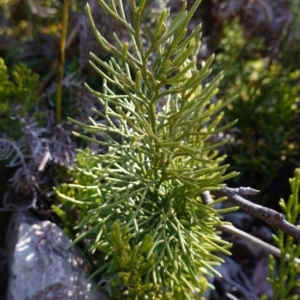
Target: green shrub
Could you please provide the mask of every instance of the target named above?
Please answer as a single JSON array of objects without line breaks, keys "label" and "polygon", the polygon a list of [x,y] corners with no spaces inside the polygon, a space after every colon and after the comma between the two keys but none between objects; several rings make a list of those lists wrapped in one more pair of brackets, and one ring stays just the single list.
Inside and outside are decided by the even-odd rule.
[{"label": "green shrub", "polygon": [[[120,299],[130,294],[129,299],[153,299],[146,292],[148,288],[155,287],[154,297],[166,299],[198,299],[208,284],[206,277],[217,273],[213,267],[223,262],[216,252],[228,253],[229,244],[221,238],[215,227],[223,223],[219,214],[228,210],[217,211],[213,207],[216,202],[205,205],[200,196],[203,191],[219,189],[224,181],[233,177],[236,173],[225,174],[227,165],[220,166],[221,159],[214,150],[224,144],[225,140],[215,144],[210,143],[211,137],[234,125],[234,121],[222,127],[218,126],[223,116],[222,109],[231,103],[232,99],[212,103],[211,99],[217,92],[221,73],[205,85],[203,80],[211,73],[210,68],[213,57],[197,69],[197,56],[200,44],[200,25],[187,37],[187,25],[200,2],[196,0],[189,12],[185,11],[186,3],[174,20],[168,20],[169,10],[162,10],[150,40],[145,40],[141,31],[141,17],[146,1],[131,1],[133,24],[126,21],[121,1],[110,1],[110,6],[104,1],[98,0],[102,7],[130,33],[131,40],[122,44],[114,34],[118,46],[113,46],[97,31],[88,4],[86,9],[98,43],[113,56],[107,64],[91,53],[91,66],[104,80],[103,91],[95,91],[87,87],[105,107],[105,113],[97,112],[104,120],[100,123],[90,118],[90,125],[71,120],[98,138],[78,133],[74,135],[97,144],[108,153],[102,154],[80,151],[73,184],[63,185],[57,192],[63,202],[69,201],[81,217],[76,229],[80,234],[76,241],[84,239],[90,250],[98,259],[98,272],[111,277],[110,286],[121,289],[116,294]],[[134,279],[145,288],[132,287],[125,267],[120,261],[130,262],[146,239],[153,245],[141,252],[141,257],[136,261],[139,279]],[[112,232],[119,226],[118,232],[128,232],[130,238]],[[67,215],[60,211],[67,223]],[[116,251],[117,246],[125,251]]]},{"label": "green shrub", "polygon": [[238,95],[234,108],[230,106],[227,115],[228,121],[239,119],[236,132],[232,134],[230,162],[234,165],[234,169],[247,174],[248,184],[253,185],[252,177],[260,178],[258,188],[262,190],[266,188],[282,167],[294,163],[294,159],[299,150],[298,136],[299,128],[299,97],[300,85],[298,84],[300,77],[300,70],[292,71],[270,57],[262,57],[263,47],[259,39],[245,40],[242,29],[237,22],[227,24],[224,30],[224,38],[220,46],[220,51],[215,63],[216,69],[225,70],[225,79],[221,81],[219,99],[226,99],[233,95]]}]

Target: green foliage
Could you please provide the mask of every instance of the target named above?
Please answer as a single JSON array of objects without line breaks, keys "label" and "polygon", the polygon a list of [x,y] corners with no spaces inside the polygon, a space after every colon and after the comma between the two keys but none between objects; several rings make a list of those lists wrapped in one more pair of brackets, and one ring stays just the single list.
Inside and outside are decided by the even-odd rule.
[{"label": "green foliage", "polygon": [[[187,25],[200,2],[196,1],[187,13],[185,3],[175,19],[169,21],[169,10],[163,10],[158,19],[151,39],[145,40],[141,31],[141,18],[146,1],[130,2],[133,18],[133,25],[126,21],[121,0],[111,1],[109,6],[104,0],[98,0],[102,7],[130,33],[131,40],[122,44],[118,36],[114,35],[117,46],[112,45],[97,31],[88,4],[86,10],[98,43],[113,56],[107,64],[91,53],[91,67],[104,78],[103,91],[95,91],[87,85],[88,90],[96,96],[105,108],[105,113],[96,112],[104,121],[97,122],[90,118],[91,125],[87,125],[72,119],[88,133],[93,133],[94,137],[76,133],[75,135],[106,149],[106,154],[80,153],[74,183],[62,187],[57,193],[63,201],[70,201],[81,214],[80,221],[76,228],[81,234],[76,240],[85,239],[93,253],[106,252],[105,264],[99,260],[99,271],[113,277],[119,273],[117,284],[125,284],[125,290],[133,295],[138,293],[140,287],[159,286],[156,296],[165,299],[198,299],[207,286],[206,276],[217,274],[214,267],[222,262],[215,252],[228,253],[229,244],[221,239],[215,227],[222,224],[220,213],[213,208],[214,202],[205,206],[200,196],[203,191],[219,189],[224,181],[233,177],[236,173],[225,174],[227,165],[219,166],[223,158],[218,158],[215,150],[227,141],[210,144],[211,137],[234,125],[235,121],[223,126],[218,126],[223,116],[222,109],[231,103],[232,99],[212,103],[211,99],[217,92],[222,73],[218,75],[210,82],[204,85],[203,81],[211,72],[210,67],[213,61],[211,57],[197,69],[197,56],[200,45],[200,26],[187,36]],[[147,255],[148,248],[142,251],[146,240],[154,244]],[[136,259],[138,267],[130,271],[131,259]],[[133,278],[139,286],[130,287]],[[112,228],[112,234],[108,234],[106,228]],[[120,224],[120,232],[116,228],[114,224]],[[125,237],[125,232],[130,234],[130,239]],[[120,254],[118,247],[123,249]]]},{"label": "green foliage", "polygon": [[[89,206],[84,202],[88,199],[93,198],[94,204],[101,203],[99,198],[95,196],[95,190],[99,187],[94,183],[97,177],[93,174],[97,168],[98,162],[91,153],[90,149],[86,149],[85,151],[77,149],[76,159],[77,167],[72,170],[67,170],[58,166],[56,169],[56,174],[59,182],[67,182],[66,178],[74,178],[72,184],[61,183],[59,191],[63,194],[68,195],[67,199],[61,197],[61,206],[53,205],[52,208],[55,213],[60,217],[63,223],[63,227],[64,231],[69,237],[73,239],[75,238],[74,233],[69,229],[76,227],[78,218],[80,220],[86,217]],[[82,200],[80,202],[73,200],[74,198]]]},{"label": "green foliage", "polygon": [[242,29],[236,21],[227,25],[224,30],[224,38],[220,46],[221,53],[217,56],[216,63],[217,69],[225,70],[225,79],[220,86],[220,99],[226,99],[232,95],[239,94],[234,107],[231,106],[227,116],[229,120],[239,119],[237,132],[233,136],[232,149],[232,158],[237,169],[242,172],[247,172],[248,175],[260,176],[260,190],[266,187],[282,166],[290,164],[299,150],[299,146],[296,142],[298,135],[299,125],[297,121],[300,111],[299,100],[299,89],[300,70],[292,71],[270,57],[262,57],[263,45],[258,39],[248,40],[244,38]]},{"label": "green foliage", "polygon": [[129,243],[131,236],[128,231],[130,231],[126,225],[121,231],[119,219],[111,226],[109,234],[106,226],[103,227],[103,232],[108,245],[101,245],[99,249],[108,257],[112,257],[112,264],[113,268],[111,271],[116,275],[110,279],[110,287],[112,290],[111,296],[114,298],[121,299],[125,295],[130,299],[150,299],[154,299],[154,292],[157,287],[150,283],[143,285],[141,281],[142,275],[146,274],[151,268],[151,266],[154,262],[154,254],[150,252],[154,245],[151,237],[149,234],[145,235],[140,245],[136,245],[132,248]]},{"label": "green foliage", "polygon": [[11,73],[11,79],[6,66],[4,60],[0,57],[0,78],[1,82],[0,91],[0,96],[1,100],[0,105],[0,112],[3,112],[7,114],[12,114],[13,104],[22,106],[17,112],[22,116],[35,105],[36,105],[39,99],[37,92],[39,85],[39,76],[34,73],[23,64],[15,65]]},{"label": "green foliage", "polygon": [[38,102],[40,98],[38,94],[39,80],[39,76],[34,73],[23,64],[15,65],[10,75],[3,59],[0,57],[0,83],[1,81],[0,90],[0,116],[1,114],[0,123],[0,127],[1,131],[10,137],[16,139],[21,136],[20,125],[17,119],[23,118]]},{"label": "green foliage", "polygon": [[[278,272],[276,272],[276,263],[274,258],[271,254],[269,260],[269,266],[270,276],[268,279],[272,286],[274,291],[274,294],[272,299],[277,300],[283,299],[288,300],[294,300],[299,299],[299,295],[293,295],[293,289],[300,287],[300,263],[298,258],[300,254],[300,244],[280,230],[279,229],[278,235],[273,237],[281,252],[281,258],[278,267]],[[299,192],[300,184],[300,169],[295,169],[295,177],[289,180],[292,194],[290,196],[287,203],[282,199],[280,201],[280,205],[286,217],[287,221],[293,224],[296,224],[300,213]]]}]

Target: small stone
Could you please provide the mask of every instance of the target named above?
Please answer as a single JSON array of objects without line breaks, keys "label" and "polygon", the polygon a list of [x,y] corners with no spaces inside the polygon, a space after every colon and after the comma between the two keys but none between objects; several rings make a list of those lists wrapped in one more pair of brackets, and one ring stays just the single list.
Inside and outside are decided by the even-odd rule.
[{"label": "small stone", "polygon": [[10,254],[9,263],[10,268],[8,292],[7,300],[81,300],[85,299],[92,300],[110,300],[105,291],[100,289],[94,291],[96,284],[88,279],[89,276],[87,267],[88,263],[76,246],[70,247],[71,241],[57,225],[48,221],[39,221],[34,215],[28,212],[16,212],[12,219],[7,236],[7,247]]}]

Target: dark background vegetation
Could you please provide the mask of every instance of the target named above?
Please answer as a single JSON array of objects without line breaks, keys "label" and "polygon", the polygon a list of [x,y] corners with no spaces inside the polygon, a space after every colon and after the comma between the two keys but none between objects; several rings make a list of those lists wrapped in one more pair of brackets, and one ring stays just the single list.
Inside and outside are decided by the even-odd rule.
[{"label": "dark background vegetation", "polygon": [[[92,107],[100,109],[98,101],[83,88],[84,81],[100,89],[103,82],[88,68],[88,54],[90,50],[104,60],[109,58],[95,41],[84,12],[85,0],[70,0],[68,4],[69,15],[64,64],[61,58],[60,39],[63,27],[63,0],[1,0],[0,5],[0,58],[4,59],[0,65],[0,140],[0,196],[2,209],[14,210],[28,207],[35,198],[37,214],[59,221],[49,209],[56,200],[51,188],[62,182],[72,180],[70,168],[74,160],[76,147],[91,147],[93,151],[103,151],[92,144],[85,144],[72,138],[70,132],[77,127],[68,123],[67,116],[86,123],[88,117],[93,115]],[[290,193],[288,179],[293,176],[294,169],[300,166],[299,146],[300,142],[300,50],[299,46],[300,32],[300,7],[297,0],[224,0],[203,0],[190,25],[190,31],[201,21],[203,28],[202,45],[199,55],[199,64],[215,52],[216,57],[213,67],[213,75],[220,71],[225,71],[218,96],[222,100],[237,94],[237,99],[225,112],[226,123],[239,118],[235,127],[215,137],[215,142],[225,137],[229,141],[219,152],[227,155],[225,162],[230,164],[230,169],[239,171],[241,175],[227,184],[234,186],[249,186],[262,191],[255,201],[266,206],[277,208],[280,197],[287,198]],[[90,0],[95,20],[101,33],[110,41],[112,32],[116,32],[126,40],[126,35],[120,27],[100,10],[97,1]],[[148,1],[144,31],[145,37],[159,12],[160,4],[166,1]],[[22,158],[14,153],[10,142],[17,146],[25,159],[26,169],[30,169],[29,176],[24,170],[17,172]],[[62,83],[62,122],[58,121],[56,114],[58,90]],[[182,3],[178,0],[171,0],[168,5],[175,16]],[[47,160],[44,170],[36,172],[48,150],[53,160]],[[4,233],[9,213],[1,214],[0,231]],[[63,81],[59,81],[59,67],[63,67]],[[30,173],[35,175],[34,183]],[[24,185],[30,188],[24,191]],[[129,5],[124,1],[125,8]]]}]

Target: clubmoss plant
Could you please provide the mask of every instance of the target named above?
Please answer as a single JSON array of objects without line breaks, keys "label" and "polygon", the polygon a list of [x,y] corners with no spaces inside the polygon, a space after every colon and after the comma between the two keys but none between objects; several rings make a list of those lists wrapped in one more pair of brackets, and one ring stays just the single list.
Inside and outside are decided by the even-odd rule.
[{"label": "clubmoss plant", "polygon": [[[215,150],[227,141],[210,144],[211,137],[233,125],[235,121],[222,127],[218,126],[223,116],[222,110],[233,100],[212,102],[211,98],[217,93],[222,74],[217,75],[210,83],[204,85],[203,81],[211,72],[212,56],[198,68],[197,57],[200,45],[200,25],[188,36],[186,27],[201,1],[195,1],[190,10],[186,12],[186,2],[174,20],[169,20],[169,10],[163,10],[158,19],[151,39],[144,39],[141,29],[142,15],[147,1],[130,1],[133,23],[127,23],[121,0],[99,1],[100,5],[129,32],[131,39],[122,45],[118,36],[114,35],[117,46],[111,45],[96,28],[88,4],[86,10],[96,38],[102,48],[111,54],[110,62],[104,62],[91,53],[91,66],[104,80],[103,91],[96,91],[86,85],[87,89],[96,96],[105,108],[105,113],[97,111],[104,121],[97,123],[91,117],[89,126],[72,119],[88,133],[96,135],[99,139],[85,134],[73,133],[78,137],[97,144],[107,151],[104,155],[80,151],[81,158],[76,171],[78,175],[73,184],[63,186],[56,192],[63,201],[67,200],[76,205],[79,211],[85,211],[76,229],[82,233],[76,240],[84,239],[89,245],[89,250],[96,254],[106,249],[113,249],[118,239],[107,233],[116,221],[122,232],[125,227],[132,238],[127,241],[132,249],[140,248],[147,235],[153,244],[145,259],[151,261],[141,278],[143,284],[151,283],[159,288],[155,296],[164,298],[187,299],[198,298],[207,286],[206,276],[217,274],[214,267],[222,262],[215,252],[228,253],[229,244],[221,239],[215,227],[223,223],[219,214],[227,211],[213,209],[217,200],[206,206],[200,196],[203,191],[219,189],[224,181],[236,175],[236,173],[225,174],[227,165],[219,166],[223,158],[218,158]],[[115,263],[116,255],[122,260],[126,260],[124,251],[114,252],[106,251],[97,271],[121,280],[123,269]],[[135,294],[136,299],[153,299],[143,292]],[[125,296],[130,287],[120,288]]]},{"label": "clubmoss plant", "polygon": [[[19,139],[22,135],[19,122],[20,119],[26,117],[28,112],[37,104],[40,99],[40,95],[38,95],[39,81],[39,76],[33,72],[23,64],[15,65],[10,73],[4,61],[1,57],[0,59],[0,80],[1,84],[0,89],[0,131],[2,136],[8,136],[12,139]],[[35,113],[34,115],[37,119],[44,118],[44,114]]]},{"label": "clubmoss plant", "polygon": [[[296,288],[299,289],[300,283],[300,262],[298,258],[300,254],[300,245],[292,237],[288,236],[279,229],[277,236],[274,236],[275,241],[281,252],[281,258],[276,269],[276,262],[274,257],[270,254],[269,261],[269,268],[270,274],[269,281],[273,288],[274,294],[272,299],[277,300],[283,299],[290,300],[296,300],[300,298],[299,295],[295,294]],[[299,196],[300,180],[300,169],[296,169],[294,178],[290,179],[291,193],[287,203],[281,198],[280,205],[286,217],[287,221],[293,224],[297,224],[297,220],[299,220],[300,212]]]}]

